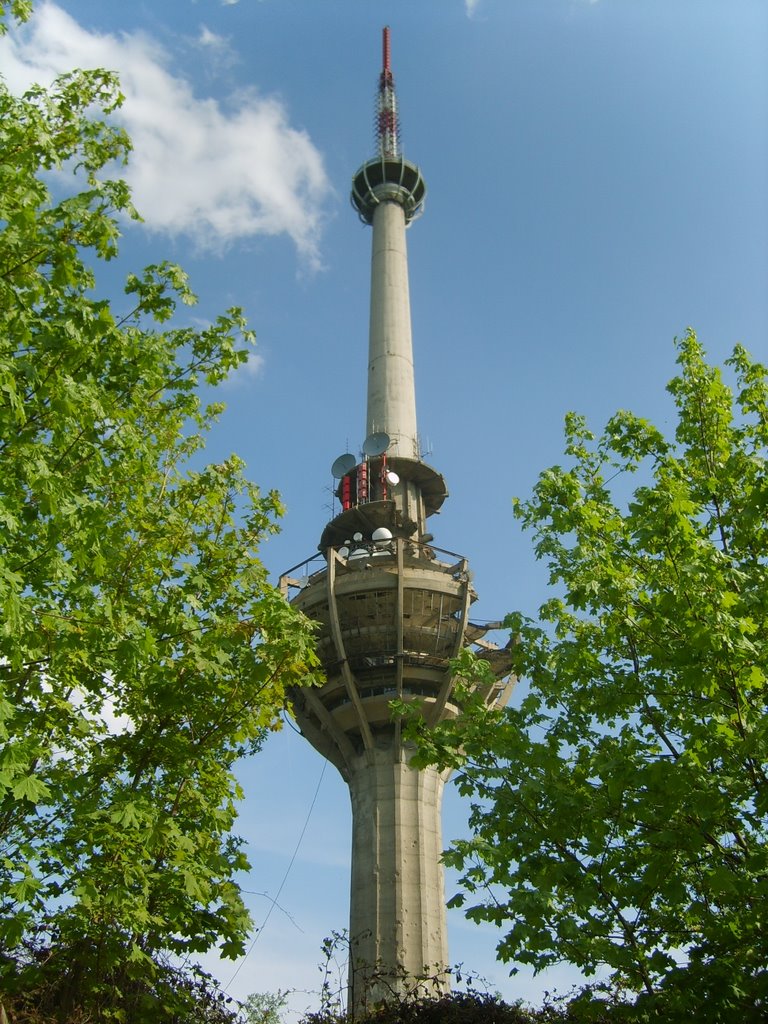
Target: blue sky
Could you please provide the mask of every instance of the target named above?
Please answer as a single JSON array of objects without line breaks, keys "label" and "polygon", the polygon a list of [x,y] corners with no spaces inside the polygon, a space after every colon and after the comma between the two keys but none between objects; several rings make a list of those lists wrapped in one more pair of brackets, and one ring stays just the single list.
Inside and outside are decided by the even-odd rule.
[{"label": "blue sky", "polygon": [[[373,114],[382,25],[390,24],[405,154],[422,168],[429,190],[425,216],[408,231],[419,425],[431,462],[447,479],[451,497],[431,525],[438,545],[469,556],[480,596],[474,617],[495,619],[516,608],[532,613],[546,596],[546,575],[511,515],[511,497],[529,493],[539,471],[560,459],[563,416],[576,408],[598,429],[615,409],[628,408],[668,428],[673,418],[664,386],[674,371],[673,337],[693,325],[714,359],[723,360],[737,341],[765,360],[768,322],[768,6],[761,0],[302,0],[165,0],[120,4],[94,0],[39,4],[31,24],[0,43],[0,66],[14,88],[74,66],[103,65],[120,70],[126,99],[122,115],[136,145],[128,173],[145,225],[126,226],[122,258],[101,275],[120,310],[119,276],[165,257],[183,263],[201,300],[187,322],[206,322],[230,304],[243,305],[259,338],[253,359],[225,388],[228,408],[208,447],[211,460],[237,450],[262,488],[278,488],[288,508],[282,531],[261,552],[274,577],[312,553],[330,513],[331,462],[345,450],[358,451],[364,432],[370,234],[347,203],[351,174],[373,152]],[[234,995],[290,987],[317,989],[320,940],[347,923],[349,823],[347,791],[329,767],[276,908],[230,988]],[[288,868],[321,776],[323,762],[287,727],[241,772],[246,794],[241,820],[254,868],[246,886],[257,921],[262,922]],[[493,960],[494,935],[450,914],[451,958],[485,975],[507,995],[538,999],[543,990],[567,986],[569,973],[512,979]],[[462,831],[465,809],[449,795],[444,830],[446,840]],[[236,967],[215,968],[228,983]],[[297,994],[299,1009],[313,1000]]]}]

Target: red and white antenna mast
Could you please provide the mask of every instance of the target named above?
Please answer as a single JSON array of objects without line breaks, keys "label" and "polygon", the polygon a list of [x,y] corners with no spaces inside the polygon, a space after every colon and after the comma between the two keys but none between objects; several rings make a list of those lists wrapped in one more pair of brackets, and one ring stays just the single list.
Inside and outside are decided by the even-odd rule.
[{"label": "red and white antenna mast", "polygon": [[379,156],[383,158],[396,158],[399,154],[399,129],[396,96],[391,66],[390,30],[388,26],[383,28],[382,53],[382,70],[380,75],[379,84],[377,114],[377,139]]}]

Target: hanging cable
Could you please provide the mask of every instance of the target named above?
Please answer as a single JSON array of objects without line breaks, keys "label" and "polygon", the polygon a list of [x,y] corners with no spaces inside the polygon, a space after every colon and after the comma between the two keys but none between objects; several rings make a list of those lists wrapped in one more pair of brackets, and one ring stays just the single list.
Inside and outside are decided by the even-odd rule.
[{"label": "hanging cable", "polygon": [[328,762],[324,760],[323,765],[312,800],[294,850],[277,892],[261,925],[257,930],[249,947],[225,987],[226,990],[232,985],[256,944],[270,918],[285,885],[297,856],[318,797]]}]

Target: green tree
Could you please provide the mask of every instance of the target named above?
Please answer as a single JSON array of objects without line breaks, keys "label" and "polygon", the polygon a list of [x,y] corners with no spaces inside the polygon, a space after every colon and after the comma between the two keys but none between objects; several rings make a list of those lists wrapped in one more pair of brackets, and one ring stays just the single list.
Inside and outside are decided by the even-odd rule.
[{"label": "green tree", "polygon": [[[422,737],[421,763],[453,764],[461,791],[472,797],[472,838],[454,844],[445,861],[463,872],[457,904],[469,900],[468,917],[497,924],[504,932],[498,951],[502,960],[542,968],[567,960],[589,975],[600,970],[617,992],[639,993],[638,1008],[696,1020],[748,1019],[768,1001],[768,808],[766,686],[768,667],[768,397],[766,370],[738,346],[727,364],[736,382],[734,395],[690,331],[678,344],[679,375],[668,385],[679,416],[674,440],[667,440],[651,424],[624,411],[615,415],[597,440],[579,416],[566,417],[568,468],[554,467],[541,474],[530,501],[516,502],[516,515],[534,536],[536,554],[547,562],[555,595],[540,609],[538,622],[514,613],[507,622],[516,637],[515,672],[530,681],[519,706],[496,715],[472,705],[460,720]],[[628,500],[627,474],[638,472],[638,483]],[[466,660],[462,672],[483,672],[482,664]]]},{"label": "green tree", "polygon": [[[195,302],[182,271],[162,263],[127,278],[125,308],[118,314],[94,294],[94,266],[116,254],[120,217],[135,216],[125,182],[104,179],[105,166],[128,156],[129,140],[105,118],[121,100],[115,77],[103,71],[82,71],[16,98],[0,83],[0,461],[0,992],[36,993],[65,1020],[74,1006],[87,1007],[92,1019],[108,1013],[163,1020],[163,999],[157,987],[165,954],[188,956],[218,945],[228,957],[241,953],[250,923],[234,878],[249,865],[232,830],[239,792],[232,770],[238,756],[257,749],[267,730],[278,727],[285,687],[307,678],[315,665],[310,628],[270,584],[255,551],[281,511],[276,494],[259,495],[236,457],[198,469],[200,448],[221,406],[202,404],[199,389],[216,385],[245,358],[250,336],[240,311],[233,308],[203,331],[173,325],[178,303]],[[74,187],[64,194],[62,180],[71,169]]]},{"label": "green tree", "polygon": [[288,993],[278,990],[278,993],[253,993],[248,996],[242,1007],[242,1014],[247,1024],[282,1024],[283,1019],[282,1011],[286,1008]]}]

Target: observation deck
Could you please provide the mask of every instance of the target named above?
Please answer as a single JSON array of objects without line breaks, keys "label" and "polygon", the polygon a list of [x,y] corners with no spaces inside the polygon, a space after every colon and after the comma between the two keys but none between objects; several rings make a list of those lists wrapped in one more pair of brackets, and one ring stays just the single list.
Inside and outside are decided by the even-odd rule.
[{"label": "observation deck", "polygon": [[[466,558],[397,536],[384,541],[360,542],[352,550],[329,548],[325,565],[313,572],[317,556],[293,568],[280,579],[285,593],[292,591],[291,604],[317,623],[318,653],[327,682],[320,688],[300,688],[292,692],[293,711],[304,734],[320,752],[335,764],[345,778],[361,754],[399,743],[399,722],[391,718],[390,703],[396,699],[419,704],[428,725],[458,714],[451,662],[463,647],[482,640],[488,627],[471,624],[468,611],[476,598]],[[483,641],[482,657],[488,660],[498,680],[509,674],[511,652]],[[502,703],[507,683],[488,686],[482,696],[490,704]],[[303,570],[308,574],[301,579],[295,575]]]},{"label": "observation deck", "polygon": [[382,155],[368,161],[360,167],[353,177],[351,201],[361,220],[371,226],[377,206],[386,201],[394,201],[403,207],[406,225],[423,213],[426,194],[426,185],[418,167],[400,155]]}]

